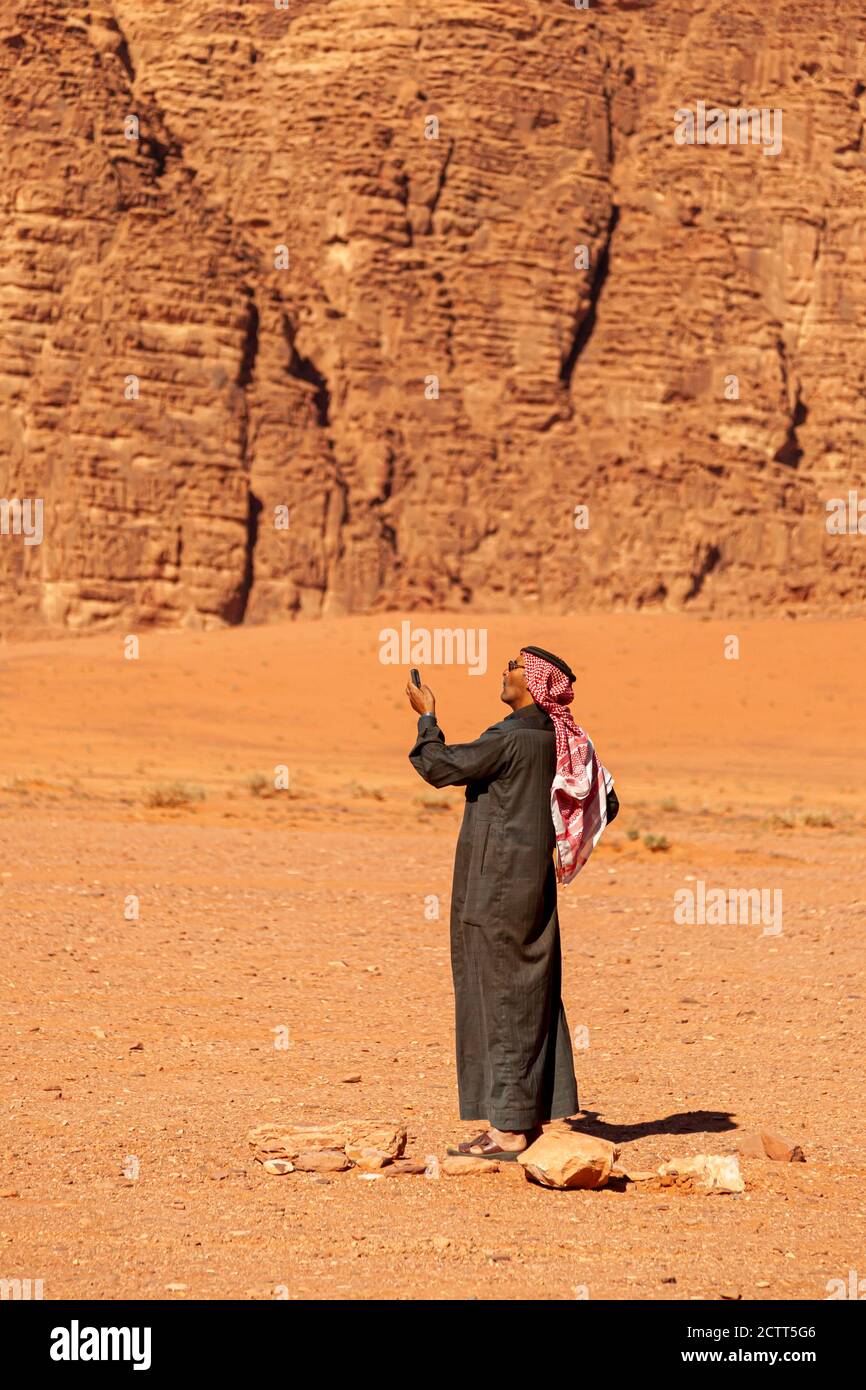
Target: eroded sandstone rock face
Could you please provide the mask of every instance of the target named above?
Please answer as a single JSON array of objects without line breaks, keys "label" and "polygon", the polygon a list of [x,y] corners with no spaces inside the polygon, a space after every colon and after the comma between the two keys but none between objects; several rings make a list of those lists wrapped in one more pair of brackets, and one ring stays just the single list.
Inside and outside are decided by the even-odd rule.
[{"label": "eroded sandstone rock face", "polygon": [[[866,575],[866,537],[827,534],[827,501],[866,487],[866,274],[861,223],[866,197],[866,15],[837,1],[598,0],[586,10],[548,0],[292,1],[289,6],[168,0],[7,0],[0,12],[0,150],[0,498],[43,498],[43,542],[0,534],[2,630],[155,623],[197,626],[384,607],[688,606],[717,612],[801,608],[842,611],[860,600]],[[780,110],[782,146],[676,144],[675,112],[698,105]],[[588,507],[587,529],[575,529],[575,507]]]}]

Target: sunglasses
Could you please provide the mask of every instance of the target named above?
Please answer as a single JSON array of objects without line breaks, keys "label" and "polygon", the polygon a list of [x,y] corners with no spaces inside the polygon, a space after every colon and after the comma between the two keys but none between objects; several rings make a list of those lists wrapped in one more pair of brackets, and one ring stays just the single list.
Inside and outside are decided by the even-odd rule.
[{"label": "sunglasses", "polygon": [[510,672],[517,669],[525,669],[524,665],[514,660],[509,660],[507,663],[507,667]]}]

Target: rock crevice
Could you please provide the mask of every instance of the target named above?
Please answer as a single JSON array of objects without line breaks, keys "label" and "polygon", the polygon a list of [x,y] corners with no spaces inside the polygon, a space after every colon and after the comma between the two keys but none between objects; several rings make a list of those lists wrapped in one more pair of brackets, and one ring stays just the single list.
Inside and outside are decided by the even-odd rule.
[{"label": "rock crevice", "polygon": [[[252,622],[390,607],[691,607],[706,612],[845,611],[866,586],[865,551],[826,534],[826,503],[858,485],[852,470],[866,432],[866,285],[859,212],[866,197],[858,60],[866,29],[835,24],[832,0],[792,10],[783,31],[757,2],[741,5],[736,34],[704,44],[709,17],[690,0],[555,10],[537,0],[468,6],[460,0],[411,16],[383,0],[218,13],[203,0],[92,0],[72,17],[47,0],[8,0],[0,15],[3,184],[0,206],[0,497],[43,497],[46,530],[40,547],[0,537],[1,630]],[[699,101],[783,111],[782,149],[676,143],[674,113]],[[123,137],[129,113],[142,123],[138,142]],[[574,267],[578,244],[590,247],[589,270]],[[583,505],[589,526],[575,530],[575,508]],[[808,66],[790,56],[821,51]]]}]

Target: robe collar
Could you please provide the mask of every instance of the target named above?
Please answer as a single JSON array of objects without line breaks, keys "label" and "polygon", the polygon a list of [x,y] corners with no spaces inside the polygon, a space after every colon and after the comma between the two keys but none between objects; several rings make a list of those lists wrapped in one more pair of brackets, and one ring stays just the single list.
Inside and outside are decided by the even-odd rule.
[{"label": "robe collar", "polygon": [[549,716],[536,702],[530,704],[512,711],[508,716],[505,716],[505,722],[510,719],[535,713],[541,714],[545,719],[549,720]]}]

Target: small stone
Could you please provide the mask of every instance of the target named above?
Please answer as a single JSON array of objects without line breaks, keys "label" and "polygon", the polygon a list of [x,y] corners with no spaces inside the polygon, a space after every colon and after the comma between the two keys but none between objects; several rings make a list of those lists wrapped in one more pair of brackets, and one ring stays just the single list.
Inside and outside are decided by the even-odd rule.
[{"label": "small stone", "polygon": [[342,1171],[349,1168],[350,1164],[343,1150],[322,1150],[313,1152],[298,1154],[293,1161],[295,1169],[304,1172],[331,1172]]},{"label": "small stone", "polygon": [[350,1084],[360,1083],[362,1079],[360,1074],[349,1074],[340,1078],[341,1083]]},{"label": "small stone", "polygon": [[90,1030],[96,1038],[101,1040],[105,1040],[107,1036],[105,1032],[99,1027],[92,1027]]},{"label": "small stone", "polygon": [[182,1292],[187,1290],[188,1286],[184,1283],[176,1282],[172,1282],[165,1286],[165,1290],[172,1292]]},{"label": "small stone", "polygon": [[612,1166],[610,1176],[613,1177],[622,1177],[631,1183],[636,1183],[650,1181],[658,1176],[654,1170],[642,1170],[630,1169],[616,1164]]},{"label": "small stone", "polygon": [[264,1161],[262,1166],[264,1171],[270,1175],[284,1175],[294,1171],[294,1165],[290,1161],[283,1159],[271,1159]]},{"label": "small stone", "polygon": [[346,1156],[357,1167],[367,1172],[377,1171],[391,1163],[391,1155],[386,1151],[370,1146],[363,1146],[347,1145],[345,1150]]},{"label": "small stone", "polygon": [[469,1155],[465,1156],[446,1156],[441,1163],[441,1170],[450,1176],[462,1176],[479,1175],[489,1172],[499,1172],[500,1164],[494,1160],[486,1160],[482,1158]]},{"label": "small stone", "polygon": [[763,1131],[759,1134],[766,1156],[775,1161],[786,1162],[806,1162],[803,1148],[775,1132]]},{"label": "small stone", "polygon": [[763,1144],[760,1137],[756,1134],[747,1134],[738,1139],[738,1146],[741,1156],[751,1158],[765,1158],[766,1156]]},{"label": "small stone", "polygon": [[450,1239],[444,1236],[439,1235],[434,1237],[432,1242],[433,1246],[436,1250],[441,1252],[450,1247],[451,1243]]},{"label": "small stone", "polygon": [[5,1198],[16,1198],[20,1196],[20,1194],[18,1190],[11,1188],[6,1188],[4,1189],[0,1189],[0,1199]]}]

